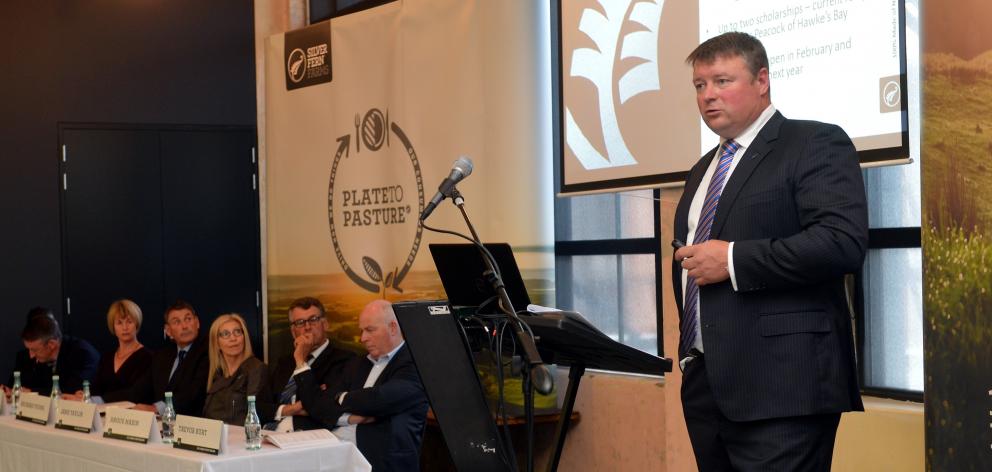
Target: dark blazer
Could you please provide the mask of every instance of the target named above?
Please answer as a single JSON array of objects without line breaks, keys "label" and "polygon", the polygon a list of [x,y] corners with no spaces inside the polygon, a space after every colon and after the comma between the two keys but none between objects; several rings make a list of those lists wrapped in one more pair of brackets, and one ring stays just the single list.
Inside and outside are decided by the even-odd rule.
[{"label": "dark blazer", "polygon": [[173,404],[177,414],[201,416],[206,395],[206,386],[209,367],[208,350],[208,340],[202,336],[194,341],[182,363],[178,367],[170,382],[170,373],[177,354],[176,344],[168,343],[154,354],[151,367],[141,378],[130,394],[136,397],[149,396],[155,402],[164,401],[164,392],[169,391],[173,392]]},{"label": "dark blazer", "polygon": [[95,377],[92,383],[91,392],[92,396],[100,396],[106,402],[129,401],[136,403],[154,403],[150,395],[142,397],[131,397],[131,387],[139,382],[141,378],[151,367],[153,356],[153,352],[146,347],[141,347],[127,358],[117,371],[114,371],[115,351],[111,351],[102,357]]},{"label": "dark blazer", "polygon": [[[244,360],[235,372],[229,377],[224,376],[222,371],[219,367],[214,373],[213,381],[207,392],[203,410],[202,417],[220,420],[227,424],[236,425],[244,425],[247,414],[247,396],[256,395],[256,413],[258,397],[271,397],[269,387],[268,370],[264,363],[252,356]],[[260,420],[264,423],[267,419],[260,416]]]},{"label": "dark blazer", "polygon": [[[751,144],[726,183],[717,207],[710,238],[734,242],[733,263],[739,291],[734,291],[730,280],[700,287],[701,328],[708,379],[719,408],[731,420],[738,421],[863,410],[857,379],[851,321],[844,290],[843,275],[861,270],[868,242],[867,208],[863,181],[856,152],[848,136],[837,126],[817,122],[788,120],[777,111]],[[704,155],[691,170],[674,219],[674,237],[685,242],[689,207],[716,149]],[[680,315],[683,307],[680,264],[673,260],[673,283]]]},{"label": "dark blazer", "polygon": [[52,375],[56,374],[60,376],[59,386],[62,393],[72,393],[82,389],[83,380],[93,381],[100,358],[99,354],[90,343],[82,339],[69,336],[62,336],[58,357],[53,369],[47,365],[38,363],[31,359],[27,350],[19,352],[15,361],[15,370],[21,371],[21,385],[30,389],[42,395],[50,395],[52,384]]},{"label": "dark blazer", "polygon": [[39,379],[48,378],[48,383],[46,388],[50,390],[50,384],[52,372],[51,366],[40,364],[31,359],[28,349],[23,349],[16,352],[14,367],[9,377],[7,385],[12,386],[14,382],[13,372],[20,372],[21,385],[31,388],[30,383],[42,387],[46,385]]},{"label": "dark blazer", "polygon": [[[311,364],[312,375],[318,380],[313,387],[318,388],[322,385],[333,385],[341,382],[343,378],[344,368],[349,360],[355,357],[355,353],[335,347],[333,342],[329,342],[328,346]],[[263,422],[269,421],[274,417],[279,405],[279,399],[282,392],[296,367],[294,356],[290,354],[279,359],[275,365],[271,368],[269,378],[270,394],[264,400],[260,399],[257,404],[258,412]],[[324,427],[308,417],[300,416],[294,416],[294,429],[318,429]],[[308,398],[316,397],[317,392],[313,392]],[[296,399],[301,400],[299,392]]]},{"label": "dark blazer", "polygon": [[[427,397],[407,346],[404,345],[390,361],[372,387],[362,388],[373,364],[366,357],[356,357],[348,363],[344,382],[319,392],[316,398],[306,396],[301,400],[311,417],[319,421],[328,429],[333,429],[342,413],[352,413],[376,418],[374,422],[357,426],[357,446],[372,466],[373,472],[403,472],[419,470],[419,456],[428,405]],[[303,392],[313,392],[314,378],[309,372],[303,372],[295,377]],[[343,392],[347,392],[344,402],[340,406],[335,399]]]}]

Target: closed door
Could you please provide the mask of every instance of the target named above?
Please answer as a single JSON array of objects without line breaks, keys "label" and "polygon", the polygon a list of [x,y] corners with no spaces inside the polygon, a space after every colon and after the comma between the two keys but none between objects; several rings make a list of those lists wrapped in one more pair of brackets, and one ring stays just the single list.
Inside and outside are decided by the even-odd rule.
[{"label": "closed door", "polygon": [[254,150],[254,131],[243,129],[160,129],[75,127],[65,126],[61,129],[63,157],[60,161],[62,185],[63,288],[66,300],[65,331],[89,340],[105,353],[117,345],[105,322],[106,308],[117,298],[131,298],[141,306],[145,319],[140,334],[142,343],[154,347],[163,345],[163,309],[179,297],[190,302],[198,309],[204,334],[211,320],[220,313],[237,312],[246,318],[254,346],[261,349],[260,278],[258,204]]}]

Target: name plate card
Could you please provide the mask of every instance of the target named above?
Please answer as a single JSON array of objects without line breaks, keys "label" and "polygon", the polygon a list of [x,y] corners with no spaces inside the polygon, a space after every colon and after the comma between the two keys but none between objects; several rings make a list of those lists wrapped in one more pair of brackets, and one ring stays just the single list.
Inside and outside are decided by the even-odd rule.
[{"label": "name plate card", "polygon": [[19,409],[16,416],[17,420],[27,421],[46,426],[50,418],[50,413],[51,401],[49,397],[45,397],[35,394],[22,394],[20,400]]},{"label": "name plate card", "polygon": [[172,447],[218,455],[226,442],[226,429],[222,421],[182,415],[177,415],[175,427],[175,440]]},{"label": "name plate card", "polygon": [[89,433],[95,429],[96,405],[81,402],[65,400],[60,400],[58,406],[55,416],[55,427],[61,429],[86,433]]},{"label": "name plate card", "polygon": [[146,444],[150,438],[154,441],[158,436],[156,428],[155,415],[151,412],[118,408],[110,408],[106,410],[103,437],[124,440]]}]

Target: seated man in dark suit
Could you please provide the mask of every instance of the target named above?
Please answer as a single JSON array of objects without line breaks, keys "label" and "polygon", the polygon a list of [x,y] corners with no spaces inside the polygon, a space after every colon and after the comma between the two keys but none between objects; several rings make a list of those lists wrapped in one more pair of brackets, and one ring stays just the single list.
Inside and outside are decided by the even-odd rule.
[{"label": "seated man in dark suit", "polygon": [[[38,378],[39,374],[35,372],[43,369],[50,370],[47,365],[38,364],[31,359],[29,351],[25,348],[18,351],[15,356],[14,368],[11,372],[8,378],[7,384],[2,386],[5,394],[10,395],[10,388],[13,384],[14,379],[13,372],[16,371],[20,373],[21,378],[31,377],[32,378]],[[25,319],[25,324],[30,323],[31,319],[38,316],[46,316],[54,319],[52,311],[45,307],[38,306],[30,309]],[[49,377],[52,374],[48,373]]]},{"label": "seated man in dark suit", "polygon": [[157,351],[154,355],[149,372],[141,378],[135,386],[135,397],[140,398],[149,396],[157,401],[154,405],[142,404],[136,405],[134,409],[164,413],[164,393],[170,390],[173,394],[173,404],[177,414],[201,416],[206,395],[206,388],[209,365],[207,340],[199,336],[199,320],[195,311],[189,303],[179,300],[165,310],[165,334],[175,342],[175,347],[167,346]]},{"label": "seated man in dark suit", "polygon": [[[288,311],[290,330],[295,344],[305,344],[307,352],[303,353],[303,361],[308,364],[315,381],[313,387],[318,388],[341,381],[344,367],[348,360],[356,356],[351,352],[335,347],[326,336],[327,320],[324,306],[318,299],[311,297],[303,297],[291,302]],[[323,427],[308,416],[304,407],[299,399],[298,386],[293,378],[296,362],[292,353],[280,358],[270,373],[270,386],[273,398],[259,400],[257,404],[260,417],[265,421],[272,420],[266,425],[266,429],[288,432],[296,430],[315,429]],[[313,398],[317,392],[311,392]]]},{"label": "seated man in dark suit", "polygon": [[49,395],[52,388],[52,375],[60,375],[60,388],[62,392],[73,392],[81,388],[84,380],[91,381],[95,375],[99,361],[99,354],[91,344],[85,340],[63,335],[57,322],[47,310],[37,313],[33,309],[21,335],[28,356],[18,356],[16,370],[21,372],[21,381],[22,391],[35,392],[44,395]]},{"label": "seated man in dark suit", "polygon": [[303,404],[311,416],[344,440],[355,441],[359,449],[371,464],[373,472],[402,471],[419,471],[419,455],[428,404],[425,392],[409,351],[405,344],[390,303],[384,300],[376,300],[366,305],[359,317],[361,340],[368,352],[368,357],[350,360],[343,381],[324,390],[315,387],[317,379],[302,361],[302,347],[295,351],[298,368],[295,377]]}]

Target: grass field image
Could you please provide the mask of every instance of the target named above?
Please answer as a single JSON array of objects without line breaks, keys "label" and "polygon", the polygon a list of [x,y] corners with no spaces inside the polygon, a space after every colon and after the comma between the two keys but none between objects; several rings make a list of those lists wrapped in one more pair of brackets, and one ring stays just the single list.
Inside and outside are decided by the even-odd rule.
[{"label": "grass field image", "polygon": [[992,50],[968,60],[946,53],[924,54],[922,176],[924,215],[923,229],[925,333],[927,460],[928,470],[969,471],[990,470],[992,434],[989,424],[992,354],[992,189]]}]

